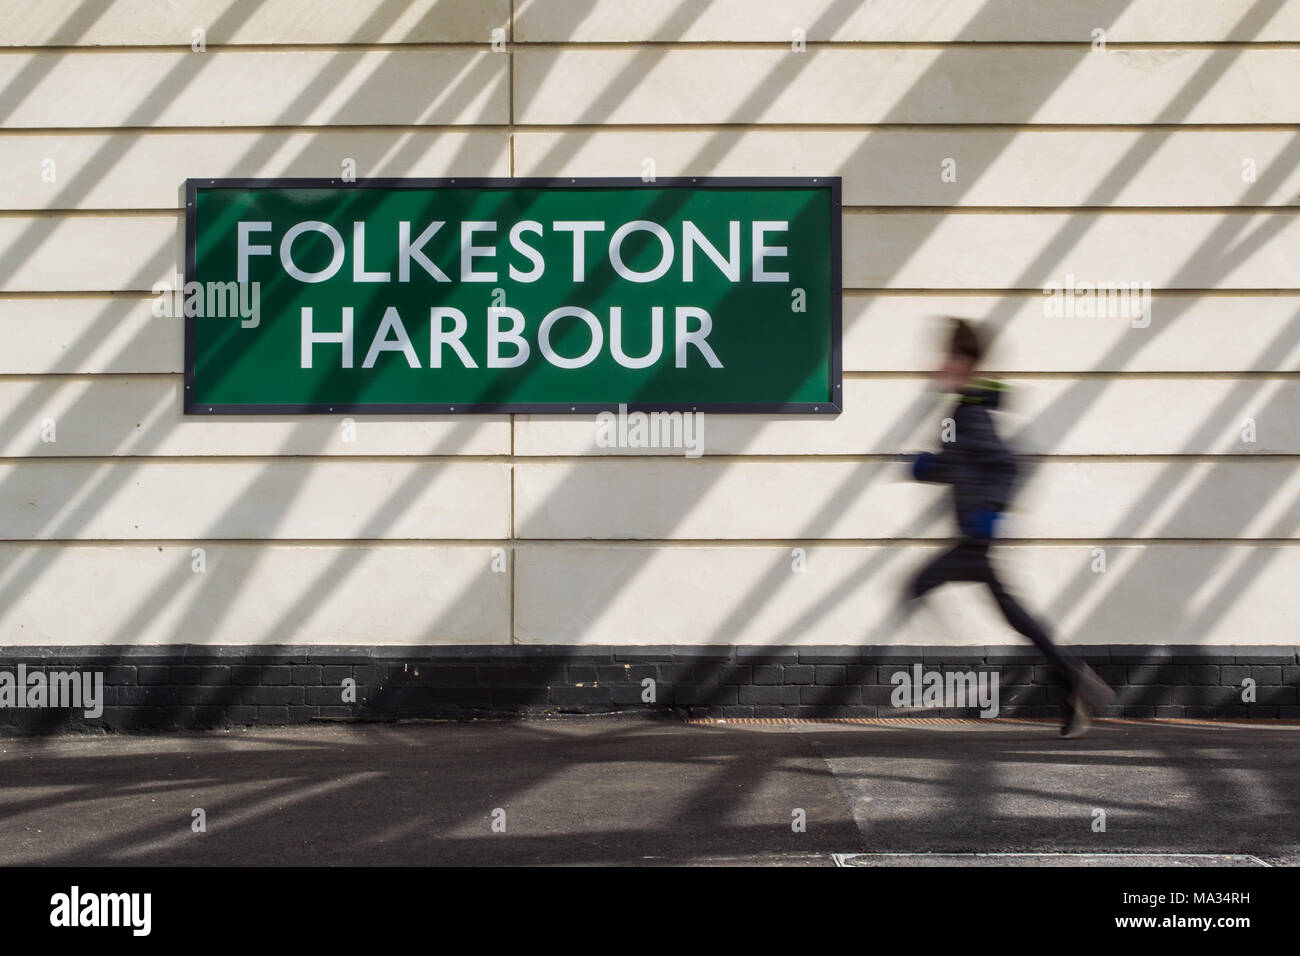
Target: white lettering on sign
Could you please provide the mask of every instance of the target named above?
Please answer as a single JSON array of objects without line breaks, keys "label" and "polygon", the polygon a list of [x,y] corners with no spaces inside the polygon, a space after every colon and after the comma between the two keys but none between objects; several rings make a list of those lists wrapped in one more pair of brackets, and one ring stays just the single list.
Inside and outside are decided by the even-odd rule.
[{"label": "white lettering on sign", "polygon": [[339,333],[323,332],[315,332],[313,324],[313,311],[311,307],[302,307],[301,312],[301,368],[313,368],[313,347],[317,344],[338,344],[342,347],[340,368],[353,368],[353,307],[342,307],[342,329]]},{"label": "white lettering on sign", "polygon": [[[547,273],[547,254],[568,254],[574,283],[587,282],[595,244],[602,241],[611,268],[618,278],[638,284],[654,283],[678,267],[683,282],[695,283],[703,270],[731,282],[789,283],[790,273],[779,268],[789,247],[772,243],[775,236],[789,232],[788,220],[754,220],[746,233],[740,220],[728,220],[724,252],[717,229],[712,236],[693,221],[683,220],[677,237],[660,222],[633,219],[610,230],[604,220],[519,221],[506,225],[496,221],[430,222],[420,225],[400,220],[387,248],[382,233],[368,234],[366,221],[352,221],[350,244],[331,223],[309,219],[289,225],[278,239],[278,261],[286,277],[313,285],[335,277],[350,257],[352,282],[369,284],[410,283],[413,279],[447,283],[498,283],[503,267],[514,282],[535,283]],[[532,325],[521,310],[505,305],[504,294],[498,294],[485,312],[485,355],[475,358],[465,340],[470,320],[459,308],[432,305],[429,315],[427,368],[443,368],[444,361],[458,362],[464,368],[515,368],[527,362],[535,348],[543,360],[560,369],[587,367],[606,351],[621,368],[647,369],[664,358],[666,305],[651,306],[645,318],[625,318],[623,308],[609,305],[609,323],[605,326],[591,309],[573,304],[558,304]],[[318,360],[342,369],[354,368],[354,307],[341,306],[339,328],[319,329],[311,307],[301,307],[301,368],[312,368]],[[708,341],[714,322],[708,310],[695,306],[672,306],[673,367],[684,370],[693,358],[716,370],[725,367]],[[361,368],[370,369],[386,362],[385,353],[398,353],[410,368],[423,367],[415,342],[425,337],[421,328],[414,338],[395,306],[387,306],[369,344]],[[264,220],[237,222],[236,274],[245,283],[264,257],[274,263],[274,244],[255,241],[262,236],[275,240],[276,225]],[[628,355],[623,346],[628,322],[648,322],[650,345],[642,356]],[[320,252],[305,258],[299,241],[312,236],[326,240],[330,260],[322,265]],[[562,354],[552,341],[586,343],[578,354]],[[432,251],[433,240],[451,224],[453,238]],[[458,255],[454,269],[437,261],[438,255]],[[744,276],[744,239],[748,238],[748,277]],[[368,268],[367,260],[378,265],[396,263],[396,268]]]},{"label": "white lettering on sign", "polygon": [[402,220],[399,224],[399,239],[398,243],[399,261],[399,282],[410,282],[410,264],[412,260],[416,261],[431,277],[440,282],[450,282],[449,277],[422,253],[422,248],[446,222],[433,222],[422,231],[413,243],[410,239],[410,222]]},{"label": "white lettering on sign", "polygon": [[754,282],[788,282],[790,278],[787,272],[766,272],[766,259],[770,257],[784,257],[788,251],[787,246],[765,246],[765,233],[771,231],[788,231],[788,222],[764,221],[757,221],[753,223],[752,262]]},{"label": "white lettering on sign", "polygon": [[[282,266],[291,277],[306,283],[314,283],[326,281],[338,272],[343,263],[345,254],[343,238],[331,224],[319,221],[305,221],[295,225],[286,232],[280,244],[280,258]],[[308,272],[301,269],[294,262],[291,254],[294,241],[300,236],[310,231],[315,231],[325,236],[330,242],[333,248],[333,256],[328,266],[316,272]]]},{"label": "white lettering on sign", "polygon": [[[556,368],[573,369],[588,366],[602,353],[606,345],[604,328],[596,314],[582,307],[563,306],[546,313],[533,334],[540,356]],[[527,318],[521,310],[505,306],[486,308],[486,368],[513,368],[524,364],[532,353]],[[444,368],[444,352],[448,348],[464,368],[480,367],[463,340],[468,327],[468,316],[455,307],[434,307],[430,309],[428,368]],[[674,311],[674,362],[676,368],[687,368],[692,347],[710,368],[724,367],[708,341],[713,321],[707,310],[696,307],[676,307]],[[341,307],[341,330],[316,330],[313,309],[301,308],[301,368],[313,368],[316,346],[337,346],[337,368],[353,368],[354,344],[354,308]],[[622,348],[624,320],[622,307],[610,307],[609,351],[619,366],[638,370],[655,364],[663,355],[665,307],[655,306],[650,309],[650,350],[642,357],[629,357]],[[396,307],[387,307],[368,348],[361,368],[373,368],[384,352],[400,352],[410,368],[422,367],[411,336]],[[585,350],[576,356],[563,355],[551,344],[558,323],[574,318],[587,328],[588,343]]]},{"label": "white lettering on sign", "polygon": [[[609,234],[604,251],[617,277],[644,285],[664,277],[679,263],[682,281],[695,283],[701,262],[707,262],[730,283],[742,283],[742,223],[729,220],[725,253],[694,221],[684,220],[677,238],[664,225],[648,220],[634,220],[621,224]],[[367,238],[366,222],[353,221],[350,246],[335,227],[322,221],[303,221],[291,225],[279,240],[279,264],[288,276],[303,283],[321,283],[334,277],[350,255],[354,282],[393,283],[393,272],[367,269],[366,261],[384,250],[379,241]],[[567,235],[560,247],[570,249],[573,282],[587,282],[593,235],[607,232],[605,221],[556,221],[546,224],[531,219],[513,223],[507,231],[508,251],[516,256],[507,266],[511,281],[535,282],[546,273],[546,237]],[[453,244],[459,259],[456,273],[462,283],[498,283],[500,270],[485,268],[501,254],[498,246],[503,228],[497,221],[465,221],[458,224],[459,242]],[[429,221],[413,239],[413,222],[399,220],[392,252],[397,263],[396,282],[412,282],[412,264],[437,283],[451,283],[454,279],[425,250],[447,221]],[[749,229],[751,282],[790,282],[790,275],[776,268],[789,252],[785,245],[769,245],[769,234],[788,232],[788,221],[754,221]],[[272,255],[272,246],[253,242],[253,234],[272,232],[275,224],[265,221],[241,221],[237,223],[236,270],[238,282],[248,281],[253,258]],[[297,240],[310,232],[325,237],[333,252],[329,263],[315,272],[304,268],[295,256]],[[636,234],[648,236],[658,255],[647,269],[633,268],[624,249]]]}]

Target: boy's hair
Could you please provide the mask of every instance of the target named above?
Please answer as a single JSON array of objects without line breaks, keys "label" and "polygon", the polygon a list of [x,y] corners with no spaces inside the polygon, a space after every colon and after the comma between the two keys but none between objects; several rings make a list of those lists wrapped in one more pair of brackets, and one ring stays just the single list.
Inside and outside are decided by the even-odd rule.
[{"label": "boy's hair", "polygon": [[973,365],[978,364],[983,357],[985,349],[981,336],[974,325],[969,321],[959,318],[952,318],[948,350],[950,356],[969,359]]}]

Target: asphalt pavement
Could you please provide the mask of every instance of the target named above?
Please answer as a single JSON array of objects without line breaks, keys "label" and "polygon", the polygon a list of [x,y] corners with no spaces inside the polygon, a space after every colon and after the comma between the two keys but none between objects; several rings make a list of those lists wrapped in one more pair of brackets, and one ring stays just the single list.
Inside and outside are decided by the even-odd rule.
[{"label": "asphalt pavement", "polygon": [[670,719],[566,717],[507,721],[340,724],[188,734],[60,736],[0,739],[0,865],[335,865],[544,864],[997,865],[1286,865],[1300,862],[1300,726],[1182,722],[1105,722],[1081,740],[1062,740],[1050,722],[900,720],[876,723],[689,723]]}]

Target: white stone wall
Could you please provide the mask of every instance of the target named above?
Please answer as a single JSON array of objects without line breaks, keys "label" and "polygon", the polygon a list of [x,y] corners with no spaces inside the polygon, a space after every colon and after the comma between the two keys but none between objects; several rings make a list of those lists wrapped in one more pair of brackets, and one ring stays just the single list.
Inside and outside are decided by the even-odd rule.
[{"label": "white stone wall", "polygon": [[[1300,435],[1296,366],[1300,339],[1300,4],[1251,0],[495,0],[115,0],[51,0],[0,7],[0,644],[847,643],[977,644],[1013,641],[983,593],[951,588],[901,630],[887,630],[885,613],[906,577],[953,530],[938,489],[911,483],[893,456],[936,444],[942,407],[925,388],[939,314],[970,315],[1002,330],[989,366],[1015,387],[1004,427],[1041,460],[1007,531],[1003,560],[1027,599],[1076,643],[1295,644]],[[363,416],[350,444],[333,416],[188,419],[181,415],[181,323],[151,316],[149,289],[182,263],[185,177],[338,176],[347,158],[365,176],[639,176],[650,158],[658,175],[842,175],[844,190],[844,412],[840,417],[708,416],[703,457],[598,448],[592,418],[536,416]],[[1044,316],[1042,287],[1068,279],[1151,283],[1152,319]]]}]

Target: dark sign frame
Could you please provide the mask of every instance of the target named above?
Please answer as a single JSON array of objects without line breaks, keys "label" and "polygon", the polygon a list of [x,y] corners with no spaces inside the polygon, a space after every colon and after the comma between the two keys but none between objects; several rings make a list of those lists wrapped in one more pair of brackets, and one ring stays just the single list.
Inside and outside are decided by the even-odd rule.
[{"label": "dark sign frame", "polygon": [[[198,189],[368,188],[393,189],[426,189],[450,186],[483,189],[545,188],[549,189],[734,187],[823,188],[829,191],[831,206],[831,334],[830,379],[834,397],[823,403],[624,403],[628,411],[796,414],[837,415],[843,410],[841,341],[842,337],[842,181],[840,176],[806,177],[700,177],[662,177],[649,182],[637,177],[532,177],[372,178],[352,180],[317,178],[241,178],[219,179],[190,178],[185,181],[185,249],[184,282],[191,282],[196,270],[196,196]],[[184,328],[184,372],[183,413],[189,415],[409,414],[587,414],[619,410],[619,402],[562,403],[469,403],[257,404],[202,404],[192,401],[195,358],[195,316],[186,316]]]}]

